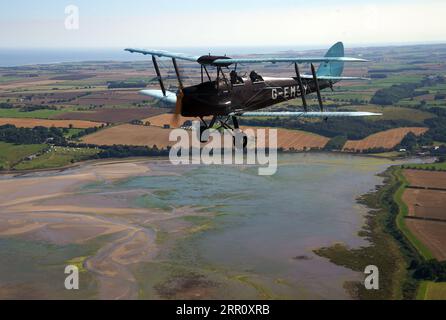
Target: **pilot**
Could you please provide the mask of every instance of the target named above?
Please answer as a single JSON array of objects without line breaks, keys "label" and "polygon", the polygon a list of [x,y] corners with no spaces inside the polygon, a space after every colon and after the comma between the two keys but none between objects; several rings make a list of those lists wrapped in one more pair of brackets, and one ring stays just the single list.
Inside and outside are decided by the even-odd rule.
[{"label": "pilot", "polygon": [[256,82],[263,81],[263,78],[253,70],[250,74],[250,78],[253,83]]},{"label": "pilot", "polygon": [[232,84],[237,84],[238,80],[237,72],[234,70],[233,69],[230,73],[230,79]]},{"label": "pilot", "polygon": [[243,84],[243,79],[238,74],[235,70],[232,70],[230,73],[230,77],[232,85],[233,84]]}]

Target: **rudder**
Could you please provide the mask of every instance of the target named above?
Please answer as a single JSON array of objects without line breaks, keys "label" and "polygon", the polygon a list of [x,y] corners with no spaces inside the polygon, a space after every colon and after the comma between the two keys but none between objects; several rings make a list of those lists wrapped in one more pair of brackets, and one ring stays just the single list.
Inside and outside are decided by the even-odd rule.
[{"label": "rudder", "polygon": [[[317,72],[317,76],[333,76],[337,77],[342,75],[344,68],[344,62],[329,62],[327,63],[322,63],[319,67],[318,71]],[[344,52],[344,46],[342,42],[338,42],[329,49],[325,56],[326,57],[344,57],[345,53]]]}]

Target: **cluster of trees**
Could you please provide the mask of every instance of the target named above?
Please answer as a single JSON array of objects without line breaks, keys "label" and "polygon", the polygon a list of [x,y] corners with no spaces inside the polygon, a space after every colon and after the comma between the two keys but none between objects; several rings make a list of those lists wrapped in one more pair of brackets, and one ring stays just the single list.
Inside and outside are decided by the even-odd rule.
[{"label": "cluster of trees", "polygon": [[108,82],[108,89],[125,88],[145,88],[147,85],[147,83],[143,81],[135,82],[117,81],[110,81],[112,82]]},{"label": "cluster of trees", "polygon": [[355,120],[339,118],[340,119],[330,119],[325,122],[309,122],[301,119],[279,118],[272,118],[270,119],[241,119],[240,123],[244,125],[255,126],[283,127],[293,129],[297,128],[332,138],[339,136],[344,136],[350,140],[359,140],[378,132],[394,128],[401,127],[419,126],[420,125],[406,120],[387,120],[369,121],[366,119],[355,119]]},{"label": "cluster of trees", "polygon": [[370,73],[370,78],[373,79],[382,79],[387,78],[387,75],[386,74],[378,73],[372,73],[371,75]]},{"label": "cluster of trees", "polygon": [[412,262],[411,269],[414,269],[413,275],[415,279],[422,280],[427,280],[439,282],[443,282],[446,281],[446,261],[440,262],[436,260],[430,260],[417,263],[416,261]]},{"label": "cluster of trees", "polygon": [[10,103],[0,103],[0,109],[10,109],[14,108],[14,105]]},{"label": "cluster of trees", "polygon": [[81,131],[72,135],[71,138],[75,140],[87,135],[94,133],[103,128],[103,126],[101,127],[93,127],[84,129]]},{"label": "cluster of trees", "polygon": [[431,139],[429,140],[435,141],[446,142],[446,109],[436,107],[431,109],[430,107],[429,112],[433,113],[438,117],[425,120],[424,123],[429,127],[429,131],[425,134],[426,138]]},{"label": "cluster of trees", "polygon": [[65,146],[75,148],[88,148],[92,149],[95,148],[101,151],[97,154],[92,156],[91,159],[121,158],[136,157],[147,157],[164,156],[168,156],[170,151],[170,147],[165,149],[159,148],[155,145],[151,147],[143,146],[114,145],[97,145],[81,143],[66,143]]},{"label": "cluster of trees", "polygon": [[17,144],[40,144],[48,142],[59,145],[63,145],[67,143],[64,137],[63,132],[61,129],[53,127],[49,128],[39,126],[34,128],[18,128],[13,125],[4,125],[0,127],[0,141]]},{"label": "cluster of trees", "polygon": [[336,136],[329,140],[329,142],[325,145],[324,150],[330,151],[341,150],[342,150],[344,146],[348,139],[347,138],[345,135],[339,135],[341,136]]},{"label": "cluster of trees", "polygon": [[382,105],[390,105],[394,104],[403,99],[407,98],[411,98],[429,93],[428,91],[416,91],[416,89],[426,86],[431,86],[436,84],[445,82],[445,78],[442,76],[437,76],[433,77],[425,77],[421,82],[417,83],[410,83],[394,85],[388,88],[384,88],[377,91],[372,98],[370,102],[373,104]]},{"label": "cluster of trees", "polygon": [[[31,112],[33,111],[46,109],[49,110],[56,110],[57,108],[53,106],[43,105],[27,105],[20,107],[19,111],[22,112]],[[12,109],[16,107],[13,104],[9,103],[0,103],[0,109]]]},{"label": "cluster of trees", "polygon": [[[49,103],[64,103],[71,102],[75,100],[80,98],[85,97],[92,94],[93,93],[89,91],[84,93],[83,93],[79,95],[64,99],[60,99],[54,100],[49,101]],[[50,94],[50,96],[53,95],[55,94]]]},{"label": "cluster of trees", "polygon": [[145,157],[164,156],[168,156],[170,149],[160,149],[155,145],[152,147],[134,146],[116,145],[111,146],[100,146],[101,151],[95,156],[100,159],[111,158],[116,158],[139,157]]},{"label": "cluster of trees", "polygon": [[419,84],[415,84],[409,83],[411,84],[404,84],[392,85],[391,87],[387,88],[380,89],[375,93],[370,102],[373,104],[382,105],[390,105],[394,104],[403,99],[408,98],[414,97],[416,93],[415,90],[422,86]]},{"label": "cluster of trees", "polygon": [[28,105],[21,107],[19,111],[22,112],[30,112],[40,110],[57,110],[57,108],[53,106],[43,105]]},{"label": "cluster of trees", "polygon": [[399,148],[403,148],[410,152],[416,151],[415,150],[418,145],[419,141],[419,139],[414,133],[410,132],[406,134],[406,135],[401,142],[399,146]]}]

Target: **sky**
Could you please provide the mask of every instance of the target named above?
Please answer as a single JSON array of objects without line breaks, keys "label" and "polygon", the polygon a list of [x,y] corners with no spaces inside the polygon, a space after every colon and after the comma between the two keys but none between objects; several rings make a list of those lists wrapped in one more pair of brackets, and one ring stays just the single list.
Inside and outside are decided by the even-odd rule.
[{"label": "sky", "polygon": [[[88,0],[19,0],[9,1],[3,0],[0,15],[0,48],[107,48],[126,47],[149,48],[226,46],[323,46],[339,41],[353,45],[421,43],[446,42],[446,0],[340,0],[336,1],[316,0],[226,0],[220,1],[204,0],[172,1],[160,0],[130,0],[124,1]],[[73,11],[66,13],[66,7],[72,5],[78,7],[78,18],[73,20]],[[77,20],[79,28],[72,28]]]}]

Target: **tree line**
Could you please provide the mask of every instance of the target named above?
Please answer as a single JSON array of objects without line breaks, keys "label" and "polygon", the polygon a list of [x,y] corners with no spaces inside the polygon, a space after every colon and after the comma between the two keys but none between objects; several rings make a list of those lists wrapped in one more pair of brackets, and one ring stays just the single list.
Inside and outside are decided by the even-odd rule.
[{"label": "tree line", "polygon": [[7,125],[0,126],[0,141],[16,144],[41,144],[49,142],[56,145],[62,145],[66,144],[66,140],[61,129],[53,127],[50,128],[39,126],[32,128],[17,128],[16,126],[7,124]]},{"label": "tree line", "polygon": [[298,129],[322,135],[331,138],[338,136],[344,136],[349,140],[360,140],[372,134],[382,131],[398,127],[408,127],[419,126],[419,124],[406,120],[385,120],[369,121],[365,119],[356,119],[354,120],[341,118],[318,122],[309,122],[301,119],[283,118],[275,117],[277,118],[263,119],[240,119],[241,125],[256,126],[279,127],[294,129]]}]

